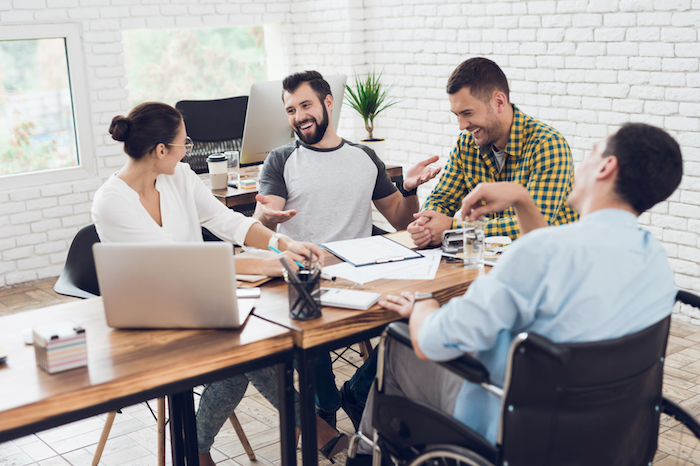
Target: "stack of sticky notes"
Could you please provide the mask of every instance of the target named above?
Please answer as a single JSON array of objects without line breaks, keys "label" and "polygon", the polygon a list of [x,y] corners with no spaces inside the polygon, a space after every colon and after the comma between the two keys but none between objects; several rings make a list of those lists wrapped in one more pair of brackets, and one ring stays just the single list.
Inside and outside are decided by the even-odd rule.
[{"label": "stack of sticky notes", "polygon": [[239,183],[239,188],[242,189],[254,189],[258,186],[255,179],[241,179]]},{"label": "stack of sticky notes", "polygon": [[86,336],[85,331],[81,326],[70,320],[43,325],[33,329],[34,346],[37,365],[51,374],[87,365]]}]

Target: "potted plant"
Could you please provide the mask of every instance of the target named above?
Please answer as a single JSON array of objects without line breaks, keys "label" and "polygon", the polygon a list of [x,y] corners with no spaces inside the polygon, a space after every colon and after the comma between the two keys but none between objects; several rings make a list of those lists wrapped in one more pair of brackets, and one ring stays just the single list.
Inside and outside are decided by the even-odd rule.
[{"label": "potted plant", "polygon": [[347,97],[346,104],[353,108],[363,119],[368,133],[368,138],[360,141],[362,143],[371,147],[380,158],[383,158],[385,141],[382,139],[376,139],[373,137],[374,125],[374,119],[380,112],[399,102],[388,96],[391,87],[383,91],[380,81],[381,73],[378,76],[374,71],[370,71],[363,80],[355,74],[355,90],[346,84]]}]

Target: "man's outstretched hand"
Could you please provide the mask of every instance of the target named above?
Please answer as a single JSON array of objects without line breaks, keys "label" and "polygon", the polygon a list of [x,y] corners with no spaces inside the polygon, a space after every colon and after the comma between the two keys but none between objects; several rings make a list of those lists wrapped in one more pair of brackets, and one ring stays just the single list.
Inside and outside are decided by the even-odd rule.
[{"label": "man's outstretched hand", "polygon": [[406,191],[410,191],[419,186],[432,179],[441,171],[441,167],[432,168],[427,166],[439,160],[439,156],[431,156],[429,158],[419,162],[409,169],[406,174],[403,185]]},{"label": "man's outstretched hand", "polygon": [[263,219],[260,219],[266,224],[276,224],[286,222],[298,213],[296,210],[290,210],[284,211],[277,208],[274,200],[261,194],[257,194],[255,199],[259,204],[262,209],[258,210],[262,213]]}]

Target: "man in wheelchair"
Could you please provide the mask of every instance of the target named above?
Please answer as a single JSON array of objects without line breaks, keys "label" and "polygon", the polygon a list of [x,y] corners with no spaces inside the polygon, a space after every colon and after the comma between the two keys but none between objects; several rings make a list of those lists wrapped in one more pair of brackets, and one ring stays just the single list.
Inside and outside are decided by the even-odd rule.
[{"label": "man in wheelchair", "polygon": [[[433,361],[449,361],[470,352],[490,372],[490,382],[497,387],[504,387],[510,345],[521,332],[534,332],[554,342],[570,343],[608,340],[630,335],[652,326],[670,316],[677,292],[664,248],[650,232],[637,226],[636,217],[672,194],[682,179],[682,159],[679,145],[664,131],[648,124],[625,124],[616,132],[598,142],[576,171],[574,187],[567,201],[582,216],[579,222],[550,228],[525,188],[511,183],[480,184],[464,199],[461,214],[475,220],[481,215],[514,206],[523,236],[512,244],[489,273],[475,280],[464,295],[442,306],[432,297],[417,296],[407,291],[398,296],[387,296],[380,304],[408,319],[412,349],[389,338],[385,347],[382,392],[419,401],[453,416],[487,444],[496,445],[502,416],[500,398],[477,384],[473,384]],[[358,430],[371,438],[373,432],[372,417],[376,392],[372,389]],[[370,462],[371,447],[360,441],[357,457],[349,459],[348,465]],[[407,427],[395,419],[392,426],[399,437]],[[497,455],[488,461],[509,464]]]}]

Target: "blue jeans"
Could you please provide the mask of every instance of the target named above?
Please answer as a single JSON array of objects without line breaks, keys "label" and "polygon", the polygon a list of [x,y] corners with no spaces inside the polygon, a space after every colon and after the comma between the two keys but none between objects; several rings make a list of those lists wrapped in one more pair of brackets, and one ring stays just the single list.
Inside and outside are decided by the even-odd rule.
[{"label": "blue jeans", "polygon": [[376,375],[377,368],[378,350],[376,346],[361,367],[360,366],[348,382],[349,391],[355,399],[350,401],[359,402],[363,407],[365,404],[372,384]]},{"label": "blue jeans", "polygon": [[316,404],[322,412],[329,413],[334,413],[341,407],[341,397],[335,383],[335,377],[332,368],[331,357],[329,353],[325,353],[316,357],[315,364],[316,392]]},{"label": "blue jeans", "polygon": [[[249,382],[253,384],[256,388],[275,408],[279,410],[279,404],[277,382],[277,375],[275,366],[271,366],[212,383],[206,386],[202,394],[196,416],[196,423],[198,446],[199,453],[208,453],[213,444],[215,437],[225,422],[243,398]],[[298,394],[295,390],[295,425],[299,426]]]}]

